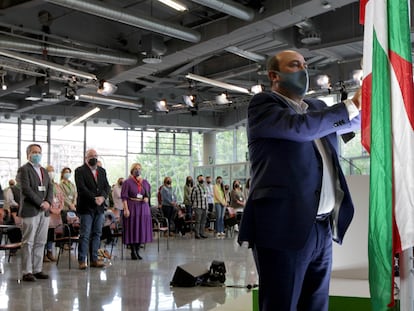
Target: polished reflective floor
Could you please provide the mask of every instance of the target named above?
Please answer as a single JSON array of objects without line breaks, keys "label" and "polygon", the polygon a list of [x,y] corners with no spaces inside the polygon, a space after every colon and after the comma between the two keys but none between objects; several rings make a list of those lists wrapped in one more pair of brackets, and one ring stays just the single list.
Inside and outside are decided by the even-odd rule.
[{"label": "polished reflective floor", "polygon": [[[166,238],[162,237],[160,241],[160,252],[157,251],[157,240],[140,250],[143,260],[131,260],[128,248],[123,250],[123,259],[120,242],[113,250],[113,255],[106,268],[89,268],[83,271],[78,269],[75,250],[70,251],[72,268],[69,269],[68,259],[69,251],[64,251],[58,266],[54,263],[44,263],[44,271],[50,275],[50,280],[38,280],[32,283],[21,281],[21,262],[20,251],[8,262],[4,252],[0,252],[0,310],[140,310],[195,310],[211,310],[227,303],[247,293],[246,285],[257,283],[257,275],[252,255],[250,250],[237,244],[236,237],[216,238],[211,232],[208,239],[199,240],[189,237],[173,237],[169,239],[169,250],[167,250]],[[204,266],[207,270],[213,260],[224,261],[226,269],[226,287],[209,287],[203,286],[187,287],[170,287],[170,283],[178,266],[193,263]],[[251,310],[250,304],[245,310]]]}]

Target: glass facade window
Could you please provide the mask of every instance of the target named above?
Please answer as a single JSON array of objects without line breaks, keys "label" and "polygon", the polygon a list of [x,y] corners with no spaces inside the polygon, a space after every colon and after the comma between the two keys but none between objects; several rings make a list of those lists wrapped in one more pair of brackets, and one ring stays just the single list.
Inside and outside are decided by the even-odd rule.
[{"label": "glass facade window", "polygon": [[[15,178],[18,167],[27,161],[26,148],[29,144],[35,142],[41,144],[43,153],[42,163],[45,167],[49,163],[55,167],[56,172],[60,173],[62,168],[68,166],[73,170],[84,163],[84,149],[92,148],[96,149],[104,167],[107,171],[110,184],[114,184],[119,177],[127,177],[129,173],[129,166],[136,161],[142,164],[144,177],[152,184],[152,205],[157,204],[156,200],[157,190],[162,183],[165,176],[171,176],[179,204],[182,200],[182,194],[185,178],[189,175],[195,177],[200,174],[213,176],[222,176],[225,183],[229,184],[235,179],[241,179],[242,185],[249,176],[249,171],[247,136],[245,126],[240,126],[235,129],[217,132],[215,136],[215,165],[203,165],[203,132],[182,132],[178,131],[162,132],[155,130],[117,130],[111,126],[99,126],[90,122],[64,129],[50,121],[44,120],[12,120],[0,119],[0,129],[2,133],[0,137],[0,182],[3,188],[7,186],[8,179]],[[360,133],[356,132],[355,138],[345,144],[341,139],[339,148],[341,156],[341,164],[346,174],[369,174],[369,157],[360,144]],[[337,94],[322,98],[330,104],[336,102]]]}]

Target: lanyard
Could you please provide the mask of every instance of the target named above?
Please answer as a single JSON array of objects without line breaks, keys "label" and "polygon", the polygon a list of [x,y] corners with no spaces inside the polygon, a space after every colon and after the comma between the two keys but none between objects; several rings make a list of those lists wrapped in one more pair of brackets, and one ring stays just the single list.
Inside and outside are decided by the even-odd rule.
[{"label": "lanyard", "polygon": [[139,180],[134,176],[133,175],[133,179],[136,184],[137,184],[138,192],[139,193],[141,193],[142,188],[142,184],[140,180]]}]

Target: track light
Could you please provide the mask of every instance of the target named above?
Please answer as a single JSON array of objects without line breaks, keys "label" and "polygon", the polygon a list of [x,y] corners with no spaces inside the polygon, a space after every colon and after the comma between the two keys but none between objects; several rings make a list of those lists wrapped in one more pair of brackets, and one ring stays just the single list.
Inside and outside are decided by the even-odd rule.
[{"label": "track light", "polygon": [[118,88],[117,86],[105,80],[100,80],[99,83],[98,90],[97,88],[97,93],[101,95],[108,96],[114,94]]},{"label": "track light", "polygon": [[183,95],[183,100],[186,105],[190,107],[194,107],[195,105],[196,100],[196,96],[194,95]]},{"label": "track light", "polygon": [[65,88],[65,97],[69,100],[78,100],[79,98],[79,97],[76,92],[76,88],[75,87],[67,86]]},{"label": "track light", "polygon": [[5,91],[7,90],[7,86],[5,82],[5,78],[6,72],[1,70],[0,69],[1,81],[1,88],[4,92]]},{"label": "track light", "polygon": [[259,84],[255,85],[254,84],[251,88],[251,93],[253,94],[257,94],[263,91],[264,89],[263,85]]},{"label": "track light", "polygon": [[211,85],[221,88],[231,91],[247,94],[250,94],[250,91],[248,89],[244,88],[234,85],[215,80],[200,76],[195,74],[189,73],[186,76],[187,79],[191,79],[194,80]]},{"label": "track light", "polygon": [[165,99],[158,101],[155,102],[155,110],[158,111],[163,112],[167,112],[167,114],[169,110],[167,104],[167,103]]},{"label": "track light", "polygon": [[75,119],[66,125],[61,128],[62,129],[75,125],[85,120],[94,114],[100,111],[100,108],[98,107],[96,107],[86,113]]},{"label": "track light", "polygon": [[229,95],[225,92],[217,96],[216,97],[216,103],[219,105],[231,104],[232,103],[229,99],[228,96]]},{"label": "track light", "polygon": [[357,83],[357,85],[362,85],[362,81],[363,73],[361,69],[357,69],[359,70],[354,70],[353,73],[353,81]]},{"label": "track light", "polygon": [[317,78],[316,82],[318,86],[322,87],[320,88],[328,89],[331,85],[329,76],[325,75],[319,75]]},{"label": "track light", "polygon": [[189,10],[184,5],[174,0],[157,0],[160,2],[178,11],[182,11],[181,12]]}]

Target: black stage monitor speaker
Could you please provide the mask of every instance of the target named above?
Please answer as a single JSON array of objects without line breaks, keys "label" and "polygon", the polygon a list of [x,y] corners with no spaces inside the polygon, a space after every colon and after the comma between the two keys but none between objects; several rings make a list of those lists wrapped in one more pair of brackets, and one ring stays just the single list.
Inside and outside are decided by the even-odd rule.
[{"label": "black stage monitor speaker", "polygon": [[186,287],[190,287],[199,285],[207,279],[209,274],[209,270],[204,266],[200,264],[196,263],[187,263],[177,267],[172,280],[170,284],[171,286]]}]

